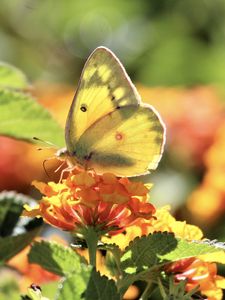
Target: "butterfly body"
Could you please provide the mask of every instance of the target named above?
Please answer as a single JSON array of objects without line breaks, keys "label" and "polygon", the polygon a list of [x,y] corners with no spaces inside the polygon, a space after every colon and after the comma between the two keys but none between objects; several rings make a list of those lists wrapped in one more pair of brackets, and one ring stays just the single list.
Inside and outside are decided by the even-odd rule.
[{"label": "butterfly body", "polygon": [[165,129],[160,117],[156,111],[149,105],[142,103],[140,97],[125,71],[122,65],[113,53],[109,49],[102,47],[98,47],[89,57],[84,67],[78,87],[69,112],[66,124],[65,135],[67,149],[58,154],[61,156],[66,156],[72,165],[78,164],[88,168],[94,168],[97,173],[112,172],[119,176],[133,176],[150,173],[148,171],[156,168],[161,157],[165,140]]}]

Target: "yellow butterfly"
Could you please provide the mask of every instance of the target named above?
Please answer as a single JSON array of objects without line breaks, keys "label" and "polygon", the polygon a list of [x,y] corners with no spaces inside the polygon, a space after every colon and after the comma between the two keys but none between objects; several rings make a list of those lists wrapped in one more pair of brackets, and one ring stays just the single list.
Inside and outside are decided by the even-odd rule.
[{"label": "yellow butterfly", "polygon": [[108,49],[104,47],[98,47],[91,54],[87,60],[83,69],[77,90],[68,114],[65,131],[66,148],[57,153],[59,157],[65,157],[73,165],[79,164],[87,168],[92,168],[98,173],[111,172],[119,176],[134,176],[146,174],[157,167],[162,155],[165,141],[165,127],[158,113],[149,105],[142,103],[139,95],[118,58]]}]

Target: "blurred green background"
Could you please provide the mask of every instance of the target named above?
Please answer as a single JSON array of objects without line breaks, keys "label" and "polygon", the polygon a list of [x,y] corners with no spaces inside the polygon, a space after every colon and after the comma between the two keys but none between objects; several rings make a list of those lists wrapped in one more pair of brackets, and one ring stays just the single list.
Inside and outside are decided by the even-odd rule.
[{"label": "blurred green background", "polygon": [[126,67],[133,80],[149,85],[191,85],[212,83],[225,84],[225,0],[148,0],[116,0],[112,1],[94,0],[77,1],[71,0],[62,1],[56,0],[1,0],[0,11],[0,59],[11,63],[24,70],[31,80],[44,80],[64,82],[76,82],[86,57],[96,46],[103,45],[109,47],[117,54]]},{"label": "blurred green background", "polygon": [[[224,107],[225,91],[225,0],[116,0],[112,1],[90,0],[0,0],[0,61],[7,62],[23,70],[37,91],[35,95],[41,103],[47,107],[62,124],[66,117],[82,68],[87,57],[95,48],[101,45],[108,47],[117,55],[125,67],[133,82],[137,83],[141,96],[155,106],[162,116],[167,126],[167,144],[165,153],[155,173],[149,177],[155,185],[151,193],[151,199],[158,207],[170,203],[177,218],[201,226],[208,238],[225,240],[225,157],[225,111]],[[33,179],[47,180],[42,165],[45,158],[50,156],[48,152],[40,155],[34,148],[21,142],[16,142],[8,138],[0,137],[0,190],[15,190],[34,196],[30,183]],[[44,88],[35,85],[38,81],[46,84]],[[62,83],[69,88],[65,90],[61,87]],[[21,170],[26,170],[22,175]]]}]

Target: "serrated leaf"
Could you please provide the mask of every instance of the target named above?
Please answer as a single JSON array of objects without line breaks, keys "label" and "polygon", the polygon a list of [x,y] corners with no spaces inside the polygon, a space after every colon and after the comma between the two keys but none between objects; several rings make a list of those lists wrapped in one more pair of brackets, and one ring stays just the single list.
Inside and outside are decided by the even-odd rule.
[{"label": "serrated leaf", "polygon": [[18,69],[17,68],[6,63],[0,62],[0,88],[7,88],[20,89],[24,89],[28,87],[28,81],[26,77],[23,72]]},{"label": "serrated leaf", "polygon": [[57,292],[56,300],[68,300],[66,299],[80,300],[86,289],[89,278],[90,277],[91,269],[83,265],[80,271],[72,274],[63,279],[63,280],[59,286],[58,293]]},{"label": "serrated leaf", "polygon": [[106,300],[104,299],[111,300],[120,300],[121,298],[116,286],[115,281],[111,280],[110,280],[105,276],[101,276],[99,272],[96,272],[93,268],[88,284],[87,289],[85,293],[85,300],[94,300],[92,299],[101,300]]},{"label": "serrated leaf", "polygon": [[176,248],[170,252],[165,254],[160,257],[161,260],[176,261],[185,258],[198,256],[200,255],[213,253],[218,251],[219,250],[216,244],[207,244],[203,242],[199,241],[188,241],[180,239],[177,239],[178,243]]},{"label": "serrated leaf", "polygon": [[23,210],[23,206],[27,199],[28,198],[23,195],[15,192],[10,192],[4,191],[0,193],[0,236],[3,237],[10,235],[13,231],[16,225]]},{"label": "serrated leaf", "polygon": [[73,272],[80,272],[81,268],[79,257],[71,248],[58,244],[55,242],[40,241],[42,242],[34,242],[28,256],[30,263],[35,263],[41,265],[45,269],[50,272],[54,273],[60,276],[65,276],[69,275]]},{"label": "serrated leaf", "polygon": [[170,262],[175,261],[186,258],[208,253],[212,253],[218,251],[218,248],[212,245],[203,243],[191,242],[177,238],[173,234],[164,232],[165,233],[157,232],[148,236],[144,236],[140,238],[136,238],[125,250],[125,254],[121,257],[122,267],[127,273],[133,274],[141,270],[146,270],[151,267],[164,264]]},{"label": "serrated leaf", "polygon": [[60,125],[56,122],[48,111],[39,104],[30,96],[26,94],[9,90],[0,90],[0,135],[8,136],[19,139],[26,140],[33,143],[33,137],[37,137],[43,140],[49,141],[61,147],[64,145],[64,132]]},{"label": "serrated leaf", "polygon": [[8,260],[14,256],[22,250],[28,245],[29,245],[38,233],[40,229],[40,227],[38,227],[28,232],[14,236],[10,236],[2,238],[0,238],[0,262],[3,263],[3,262]]}]

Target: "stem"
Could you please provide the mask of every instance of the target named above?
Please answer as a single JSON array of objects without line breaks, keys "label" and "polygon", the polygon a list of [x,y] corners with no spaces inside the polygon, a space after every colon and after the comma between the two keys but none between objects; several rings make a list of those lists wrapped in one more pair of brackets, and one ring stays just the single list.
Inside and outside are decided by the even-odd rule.
[{"label": "stem", "polygon": [[148,300],[151,292],[152,285],[152,281],[149,281],[144,291],[141,296],[140,300]]},{"label": "stem", "polygon": [[158,284],[159,290],[163,299],[167,299],[167,296],[165,290],[161,281],[159,277],[158,276],[157,282],[158,280]]},{"label": "stem", "polygon": [[120,266],[120,261],[117,256],[114,256],[115,261],[117,269],[117,274],[115,274],[115,276],[118,282],[121,278],[122,274],[122,272]]},{"label": "stem", "polygon": [[99,237],[97,232],[95,231],[93,227],[86,227],[82,229],[82,233],[86,241],[88,248],[89,258],[89,262],[92,266],[96,267],[96,258],[97,246]]}]

